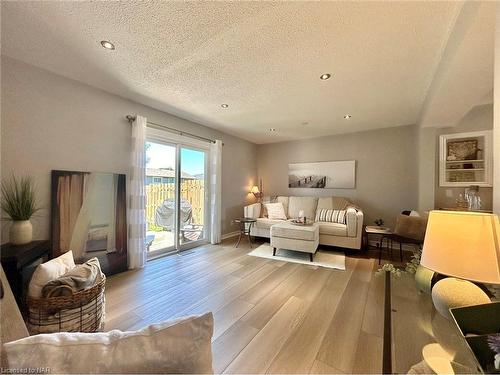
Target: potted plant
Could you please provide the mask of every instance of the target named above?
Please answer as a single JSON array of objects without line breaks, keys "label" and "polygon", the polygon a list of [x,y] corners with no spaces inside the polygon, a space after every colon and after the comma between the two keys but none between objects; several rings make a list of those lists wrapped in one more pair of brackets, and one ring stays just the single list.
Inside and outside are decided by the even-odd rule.
[{"label": "potted plant", "polygon": [[3,182],[1,188],[2,201],[1,202],[1,208],[7,216],[7,219],[12,221],[9,233],[10,242],[15,245],[20,245],[28,243],[32,241],[32,225],[30,221],[31,217],[39,210],[38,203],[36,197],[36,192],[35,185],[31,177],[23,177],[19,180],[13,175],[10,180]]},{"label": "potted plant", "polygon": [[415,275],[415,281],[417,289],[425,293],[430,294],[433,284],[433,278],[435,274],[434,272],[420,265],[420,261],[422,253],[422,251],[420,248],[415,250],[410,261],[407,263],[404,271],[396,267],[390,263],[385,264],[377,270],[377,274],[384,274],[385,272],[389,272],[395,276],[400,277],[402,272],[406,272]]}]

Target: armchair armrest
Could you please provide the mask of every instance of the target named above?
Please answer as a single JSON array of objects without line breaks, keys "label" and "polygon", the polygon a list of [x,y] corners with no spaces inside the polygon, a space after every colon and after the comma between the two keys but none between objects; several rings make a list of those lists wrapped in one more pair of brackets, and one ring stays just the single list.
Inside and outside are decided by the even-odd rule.
[{"label": "armchair armrest", "polygon": [[352,207],[348,207],[346,215],[347,217],[346,221],[347,225],[347,235],[350,237],[361,237],[362,228],[363,224],[363,212],[360,210]]},{"label": "armchair armrest", "polygon": [[244,217],[256,219],[260,217],[261,211],[261,203],[255,203],[244,207]]}]

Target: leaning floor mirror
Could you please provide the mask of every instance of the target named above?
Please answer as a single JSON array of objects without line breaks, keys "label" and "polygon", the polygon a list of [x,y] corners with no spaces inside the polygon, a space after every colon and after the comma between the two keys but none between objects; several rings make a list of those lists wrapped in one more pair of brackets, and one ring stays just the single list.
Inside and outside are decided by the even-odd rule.
[{"label": "leaning floor mirror", "polygon": [[51,207],[52,256],[56,257],[72,249],[76,261],[83,262],[94,257],[99,259],[103,272],[108,275],[127,270],[127,232],[126,209],[126,176],[122,174],[52,170]]}]

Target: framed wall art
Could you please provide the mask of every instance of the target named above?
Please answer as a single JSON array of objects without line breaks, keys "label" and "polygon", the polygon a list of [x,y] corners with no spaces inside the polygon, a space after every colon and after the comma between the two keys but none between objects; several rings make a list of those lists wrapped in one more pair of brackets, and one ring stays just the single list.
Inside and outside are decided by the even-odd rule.
[{"label": "framed wall art", "polygon": [[344,189],[350,189],[355,188],[356,174],[356,160],[350,160],[348,161],[336,161],[320,162],[298,163],[289,164],[288,181],[289,188],[297,188]]}]

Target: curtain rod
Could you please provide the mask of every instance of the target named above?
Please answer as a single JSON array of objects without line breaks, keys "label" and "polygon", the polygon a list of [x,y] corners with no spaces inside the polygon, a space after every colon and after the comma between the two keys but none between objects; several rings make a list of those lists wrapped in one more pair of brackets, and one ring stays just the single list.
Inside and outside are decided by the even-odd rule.
[{"label": "curtain rod", "polygon": [[[211,143],[215,143],[215,140],[196,135],[191,133],[182,131],[174,128],[171,128],[167,126],[147,121],[147,125],[150,125],[150,127],[154,127],[169,131],[170,132],[176,133],[182,136],[187,136],[196,139],[202,140]],[[131,123],[136,120],[136,116],[131,115],[127,115],[126,118],[130,124]]]}]

